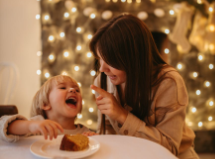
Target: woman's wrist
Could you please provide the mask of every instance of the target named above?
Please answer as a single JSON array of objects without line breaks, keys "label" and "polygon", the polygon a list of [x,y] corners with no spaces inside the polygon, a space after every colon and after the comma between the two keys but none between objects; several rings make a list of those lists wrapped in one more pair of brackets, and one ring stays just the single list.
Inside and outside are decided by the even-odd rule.
[{"label": "woman's wrist", "polygon": [[118,117],[117,122],[122,125],[123,125],[127,117],[129,112],[126,110],[124,108],[120,116]]}]

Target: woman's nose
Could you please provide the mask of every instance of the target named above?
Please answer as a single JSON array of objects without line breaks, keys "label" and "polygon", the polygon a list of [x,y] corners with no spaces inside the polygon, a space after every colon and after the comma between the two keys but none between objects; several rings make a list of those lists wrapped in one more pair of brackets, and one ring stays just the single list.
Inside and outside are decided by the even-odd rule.
[{"label": "woman's nose", "polygon": [[100,66],[99,71],[102,72],[107,72],[108,70],[107,64],[103,61],[100,61]]},{"label": "woman's nose", "polygon": [[76,93],[76,89],[74,88],[70,88],[69,91],[70,92]]}]

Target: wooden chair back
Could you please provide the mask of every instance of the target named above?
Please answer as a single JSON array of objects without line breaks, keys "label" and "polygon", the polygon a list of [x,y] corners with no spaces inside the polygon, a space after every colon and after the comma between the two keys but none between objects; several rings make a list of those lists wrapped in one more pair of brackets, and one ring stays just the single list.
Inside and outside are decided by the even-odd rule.
[{"label": "wooden chair back", "polygon": [[11,115],[18,114],[18,110],[16,106],[14,105],[0,105],[0,117],[4,115]]}]

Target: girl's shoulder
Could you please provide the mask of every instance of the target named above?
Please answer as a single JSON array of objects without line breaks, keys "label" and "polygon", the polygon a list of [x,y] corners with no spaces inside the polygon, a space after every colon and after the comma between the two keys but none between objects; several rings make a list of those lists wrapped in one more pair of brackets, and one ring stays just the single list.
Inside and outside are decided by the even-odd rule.
[{"label": "girl's shoulder", "polygon": [[35,121],[42,121],[46,119],[41,115],[37,115],[32,117],[28,120]]}]

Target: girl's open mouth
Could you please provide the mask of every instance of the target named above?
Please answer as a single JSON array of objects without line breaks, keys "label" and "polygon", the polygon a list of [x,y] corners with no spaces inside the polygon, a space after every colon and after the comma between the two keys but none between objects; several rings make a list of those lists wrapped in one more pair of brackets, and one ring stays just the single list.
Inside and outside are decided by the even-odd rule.
[{"label": "girl's open mouth", "polygon": [[66,100],[67,105],[73,108],[76,108],[77,99],[73,97],[70,97],[70,98]]}]

